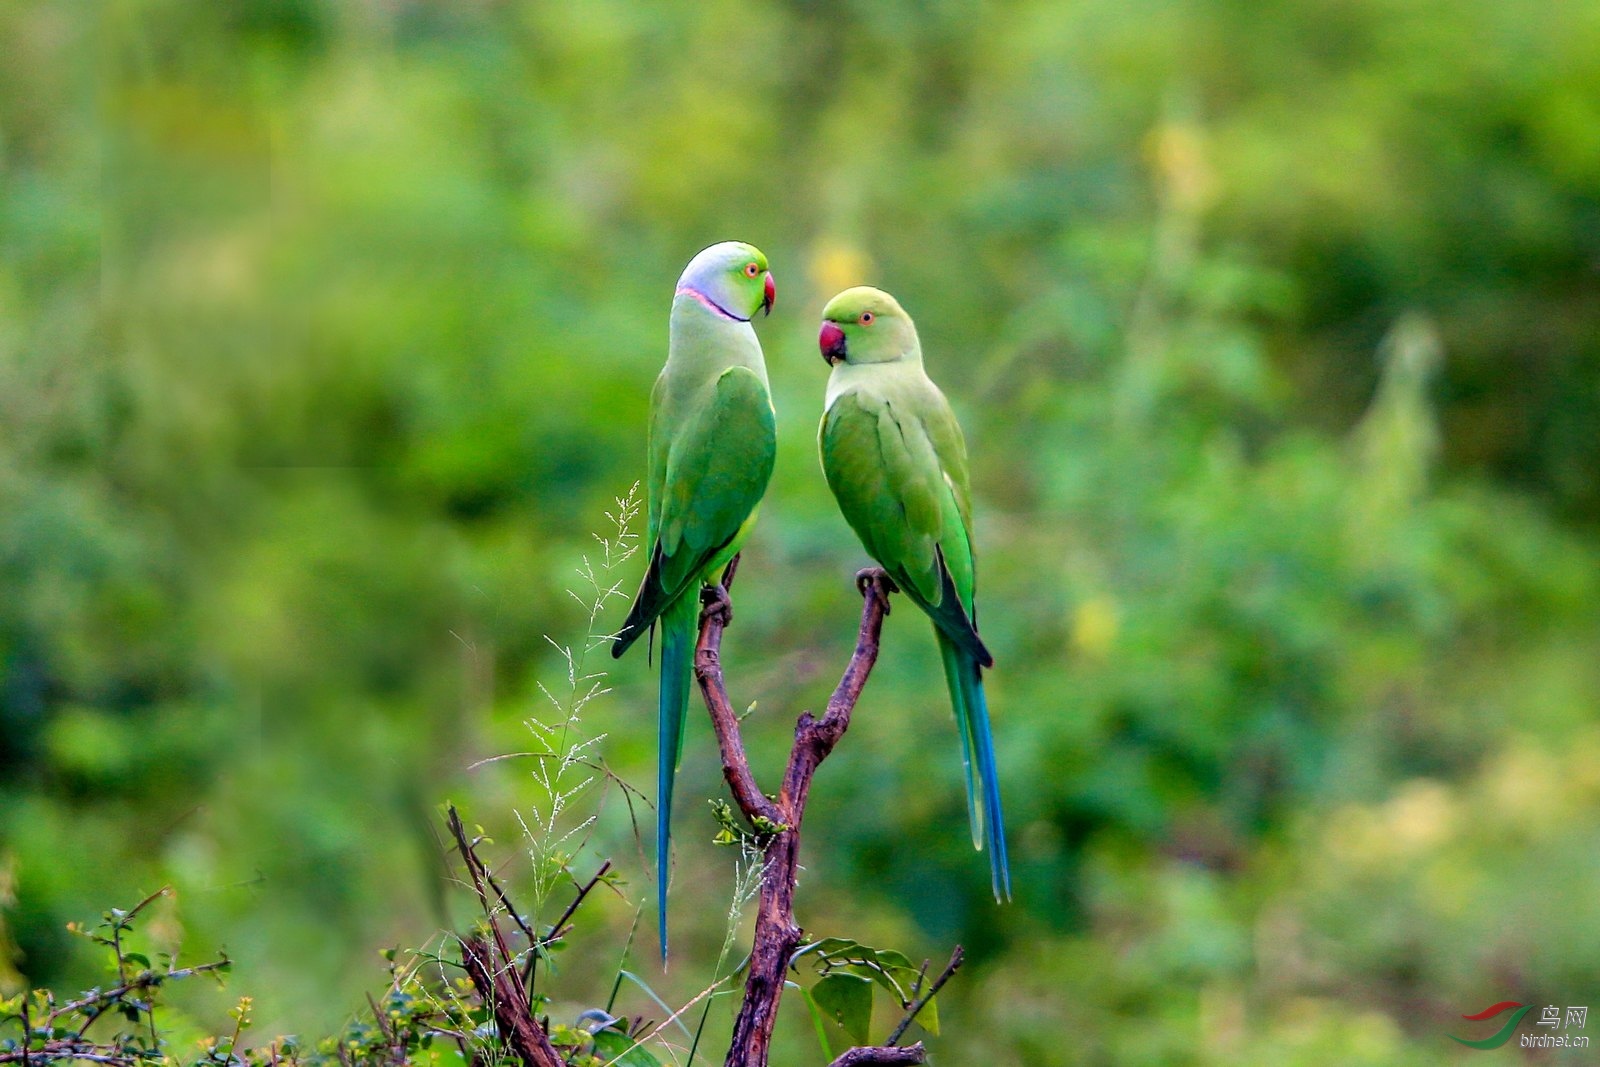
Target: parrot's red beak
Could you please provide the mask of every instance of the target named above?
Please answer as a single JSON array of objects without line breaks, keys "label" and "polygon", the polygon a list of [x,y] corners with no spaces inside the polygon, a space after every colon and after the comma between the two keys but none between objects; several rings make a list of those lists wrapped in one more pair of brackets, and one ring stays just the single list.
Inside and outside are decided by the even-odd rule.
[{"label": "parrot's red beak", "polygon": [[833,322],[824,320],[819,335],[819,346],[823,357],[830,366],[846,359],[846,337],[842,329]]},{"label": "parrot's red beak", "polygon": [[762,304],[763,313],[769,316],[772,307],[775,302],[776,292],[774,280],[770,272],[765,274],[764,291],[764,298]]}]

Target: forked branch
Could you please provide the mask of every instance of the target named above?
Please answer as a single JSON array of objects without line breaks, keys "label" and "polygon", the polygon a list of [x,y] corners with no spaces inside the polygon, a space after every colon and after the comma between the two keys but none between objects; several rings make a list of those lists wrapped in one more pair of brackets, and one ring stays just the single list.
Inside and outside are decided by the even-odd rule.
[{"label": "forked branch", "polygon": [[[849,662],[820,720],[806,711],[799,718],[781,789],[774,800],[762,791],[751,772],[733,706],[727,694],[720,663],[721,638],[730,618],[728,591],[735,569],[732,565],[703,613],[695,660],[695,674],[717,734],[725,778],[741,811],[754,828],[770,835],[766,848],[753,946],[743,998],[726,1061],[727,1067],[766,1067],[776,1018],[789,964],[803,937],[792,908],[798,870],[800,830],[812,780],[817,770],[848,729],[853,711],[877,659],[883,621],[890,609],[889,594],[898,591],[886,573],[873,567],[856,575],[864,603],[856,645]],[[914,1064],[923,1062],[924,1050],[920,1043],[904,1047],[865,1047],[848,1050],[833,1065]]]},{"label": "forked branch", "polygon": [[[881,569],[865,569],[855,577],[864,602],[854,651],[820,718],[806,711],[799,716],[781,786],[775,797],[764,792],[753,775],[741,735],[739,718],[727,693],[720,661],[721,640],[732,615],[728,593],[737,565],[736,557],[717,588],[707,595],[694,660],[695,675],[717,736],[724,776],[741,813],[766,843],[754,938],[744,991],[726,1060],[727,1067],[766,1067],[786,976],[804,936],[794,917],[801,826],[814,774],[849,729],[851,717],[877,659],[883,623],[897,587]],[[579,888],[577,899],[543,940],[527,927],[479,857],[453,807],[448,814],[449,826],[485,915],[483,930],[461,939],[463,965],[483,1000],[492,1005],[499,1034],[524,1067],[562,1067],[563,1060],[534,1014],[526,983],[543,942],[560,936],[567,919],[605,872]],[[926,1058],[923,1044],[897,1045],[907,1028],[961,963],[959,946],[947,967],[924,992],[921,976],[911,994],[905,1015],[884,1045],[849,1048],[830,1067],[919,1064]],[[530,943],[529,959],[521,976],[496,916],[503,909],[520,928]]]}]

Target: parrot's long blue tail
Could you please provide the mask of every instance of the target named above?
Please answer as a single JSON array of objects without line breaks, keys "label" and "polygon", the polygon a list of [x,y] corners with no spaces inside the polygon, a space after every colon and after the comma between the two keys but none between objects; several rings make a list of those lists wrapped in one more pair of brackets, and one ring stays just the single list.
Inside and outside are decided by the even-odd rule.
[{"label": "parrot's long blue tail", "polygon": [[961,739],[966,777],[969,817],[974,846],[989,853],[993,893],[997,900],[1010,900],[1011,889],[998,778],[987,706],[979,665],[973,657],[936,629],[950,695]]},{"label": "parrot's long blue tail", "polygon": [[683,730],[693,677],[693,660],[699,614],[698,588],[690,588],[661,615],[662,638],[658,728],[657,864],[659,931],[662,960],[665,964],[668,948],[667,915],[668,878],[670,870],[670,826],[674,781],[682,750]]}]

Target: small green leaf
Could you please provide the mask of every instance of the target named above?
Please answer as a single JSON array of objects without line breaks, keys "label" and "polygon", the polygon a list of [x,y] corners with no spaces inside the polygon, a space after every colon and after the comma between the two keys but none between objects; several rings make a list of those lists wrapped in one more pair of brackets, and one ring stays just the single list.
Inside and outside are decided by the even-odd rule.
[{"label": "small green leaf", "polygon": [[857,1045],[869,1043],[872,1006],[872,982],[868,979],[843,971],[835,971],[824,976],[812,988],[813,998],[824,1013],[838,1022]]},{"label": "small green leaf", "polygon": [[606,1028],[594,1033],[594,1054],[604,1062],[615,1062],[615,1067],[661,1067],[660,1060],[622,1031],[612,1028]]},{"label": "small green leaf", "polygon": [[877,962],[887,970],[900,970],[909,971],[914,977],[918,970],[904,954],[892,949],[879,949],[875,951]]},{"label": "small green leaf", "polygon": [[585,1034],[577,1028],[567,1026],[563,1024],[555,1024],[548,1030],[548,1037],[552,1044],[558,1046],[575,1047],[581,1044],[585,1038]]}]

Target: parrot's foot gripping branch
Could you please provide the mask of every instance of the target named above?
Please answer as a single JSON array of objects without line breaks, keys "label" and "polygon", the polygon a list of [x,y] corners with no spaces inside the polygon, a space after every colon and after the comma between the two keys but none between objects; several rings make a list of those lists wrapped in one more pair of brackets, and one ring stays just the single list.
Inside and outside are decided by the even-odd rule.
[{"label": "parrot's foot gripping branch", "polygon": [[[854,709],[877,658],[883,621],[889,610],[889,596],[899,590],[884,571],[871,567],[855,575],[864,602],[858,637],[853,654],[820,719],[807,712],[800,714],[782,786],[775,798],[767,795],[753,777],[742,740],[738,717],[729,698],[720,666],[720,641],[731,616],[728,591],[738,562],[736,556],[719,585],[705,595],[694,664],[696,678],[717,735],[725,777],[736,802],[750,825],[780,826],[767,845],[754,940],[745,990],[726,1063],[730,1067],[766,1067],[773,1029],[791,958],[801,943],[802,931],[794,919],[794,897],[798,867],[800,829],[813,775],[847,730]],[[921,1064],[924,1060],[923,1045],[895,1046],[899,1031],[888,1046],[851,1048],[835,1061],[835,1066],[874,1064]]]},{"label": "parrot's foot gripping branch", "polygon": [[726,628],[732,622],[732,602],[726,587],[721,584],[702,587],[700,595],[702,607],[701,621],[703,626],[709,619],[715,619],[719,626]]},{"label": "parrot's foot gripping branch", "polygon": [[858,571],[854,577],[858,592],[866,598],[875,586],[883,599],[883,614],[888,615],[891,611],[888,599],[889,594],[899,592],[899,589],[884,569],[879,567],[867,567]]}]

